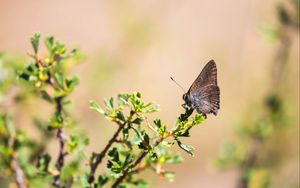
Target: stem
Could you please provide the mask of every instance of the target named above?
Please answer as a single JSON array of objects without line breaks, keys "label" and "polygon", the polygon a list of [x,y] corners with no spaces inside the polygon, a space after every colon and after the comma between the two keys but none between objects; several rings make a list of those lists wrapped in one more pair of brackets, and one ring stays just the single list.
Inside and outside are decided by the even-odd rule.
[{"label": "stem", "polygon": [[[11,169],[14,171],[15,175],[15,180],[18,188],[27,188],[27,186],[25,182],[24,173],[19,164],[17,156],[17,151],[14,150],[15,138],[16,136],[15,130],[11,131],[9,133],[8,147],[13,149],[11,164]],[[5,114],[5,119],[4,124],[6,128],[7,129],[9,130],[7,122],[7,117]]]},{"label": "stem", "polygon": [[249,180],[245,179],[244,174],[248,169],[254,166],[257,160],[258,154],[260,150],[260,146],[263,144],[263,140],[260,139],[256,137],[257,138],[253,138],[252,148],[251,146],[247,155],[247,157],[243,162],[240,167],[240,171],[241,175],[240,176],[237,184],[237,188],[247,188],[248,186],[248,181]]},{"label": "stem", "polygon": [[122,129],[124,128],[125,124],[125,123],[121,124],[118,124],[119,126],[117,130],[113,136],[109,141],[103,150],[102,150],[100,154],[98,154],[95,160],[95,162],[92,161],[90,165],[90,172],[89,176],[88,181],[90,184],[93,183],[94,179],[95,172],[97,168],[101,163],[107,152],[112,145],[113,143],[117,141],[117,138]]},{"label": "stem", "polygon": [[[118,185],[129,175],[139,172],[141,170],[135,169],[137,170],[129,171],[130,170],[125,171],[123,175],[116,180],[114,184],[113,184],[111,188],[117,188]],[[138,165],[140,164],[142,160],[146,157],[149,152],[149,150],[145,151],[139,156],[139,158],[127,169],[133,169]],[[161,136],[157,138],[154,142],[152,146],[152,148],[154,148],[158,145],[164,140],[169,137],[173,135],[175,130],[170,132],[166,135],[167,136],[161,137]],[[193,111],[193,109],[185,109],[185,113],[180,115],[179,119],[183,121],[189,118]]]},{"label": "stem", "polygon": [[[61,187],[60,176],[62,167],[64,166],[65,157],[67,154],[65,151],[65,142],[64,144],[65,136],[63,126],[57,129],[57,137],[59,144],[59,152],[55,165],[56,169],[59,171],[59,174],[55,176],[54,177],[52,184],[57,187]],[[62,119],[62,123],[64,121],[62,113],[63,109],[62,104],[62,97],[57,97],[56,99],[55,97],[56,107],[56,112],[61,119]]]},{"label": "stem", "polygon": [[144,165],[144,166],[136,168],[136,169],[131,171],[129,174],[130,175],[136,174],[144,170],[149,167],[152,167],[150,166]]},{"label": "stem", "polygon": [[287,29],[284,29],[280,41],[281,43],[278,50],[274,60],[272,74],[273,88],[277,88],[280,83],[280,82],[282,79],[282,75],[286,66],[289,54],[290,49],[292,44],[291,35]]},{"label": "stem", "polygon": [[16,183],[18,188],[27,188],[26,183],[25,185],[24,175],[23,171],[19,165],[17,158],[17,154],[18,153],[14,152],[12,158],[13,156],[13,163],[16,179]]},{"label": "stem", "polygon": [[[130,172],[127,170],[122,176],[118,178],[112,186],[111,188],[117,188],[117,187],[128,175],[133,174],[131,173],[136,171],[132,171]],[[138,164],[140,164],[142,160],[146,157],[149,152],[150,151],[144,151],[132,165],[127,169],[131,169],[135,168]],[[160,144],[165,138],[161,137],[158,137],[160,138],[156,139],[152,147],[153,148]]]}]

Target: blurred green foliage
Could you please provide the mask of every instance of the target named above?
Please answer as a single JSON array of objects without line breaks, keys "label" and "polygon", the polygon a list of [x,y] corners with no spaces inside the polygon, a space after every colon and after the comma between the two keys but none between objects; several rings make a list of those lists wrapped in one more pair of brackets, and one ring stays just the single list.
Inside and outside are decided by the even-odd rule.
[{"label": "blurred green foliage", "polygon": [[[0,139],[4,143],[0,152],[1,158],[1,168],[4,172],[2,178],[6,181],[13,181],[14,177],[18,187],[50,187],[51,184],[44,183],[53,180],[53,186],[62,187],[62,185],[72,184],[76,178],[76,173],[80,173],[80,168],[84,155],[83,150],[89,141],[80,133],[73,132],[69,136],[62,132],[64,127],[70,123],[65,107],[68,103],[67,97],[74,89],[78,82],[78,78],[66,76],[66,71],[67,63],[73,62],[79,60],[76,48],[68,52],[64,45],[52,37],[46,37],[44,42],[47,48],[47,55],[41,59],[38,55],[40,42],[40,34],[36,33],[30,40],[35,54],[27,53],[33,60],[24,67],[24,60],[20,61],[16,59],[10,58],[6,55],[1,55],[1,66],[5,67],[1,70],[2,74],[0,92],[4,99],[1,103],[1,129]],[[15,99],[32,94],[41,98],[53,105],[54,111],[53,116],[46,121],[41,120],[37,117],[32,121],[37,131],[41,133],[40,139],[33,138],[27,133],[25,128],[20,129],[12,123],[11,113],[8,107],[22,101]],[[53,158],[46,150],[50,140],[52,139],[56,130],[56,138],[59,142],[60,147],[59,155],[56,161]],[[8,106],[9,95],[15,95]],[[66,164],[63,158],[70,155]],[[18,87],[17,92],[12,93],[14,87]]]},{"label": "blurred green foliage", "polygon": [[219,167],[223,169],[231,167],[235,167],[239,169],[240,173],[240,178],[237,184],[237,188],[266,188],[271,187],[272,181],[276,176],[276,172],[275,168],[279,166],[286,154],[282,152],[284,148],[281,148],[280,142],[284,142],[284,136],[287,130],[291,128],[291,121],[286,112],[286,98],[280,90],[282,84],[287,84],[282,81],[282,74],[288,60],[288,56],[292,39],[291,31],[295,30],[299,34],[299,17],[300,13],[299,4],[300,0],[292,0],[277,5],[277,18],[279,26],[276,28],[265,25],[261,27],[263,33],[266,39],[273,41],[279,42],[279,48],[274,61],[272,69],[272,82],[270,90],[263,100],[262,110],[263,114],[258,114],[256,120],[250,122],[247,117],[238,127],[236,140],[223,145],[219,152],[216,162]]}]

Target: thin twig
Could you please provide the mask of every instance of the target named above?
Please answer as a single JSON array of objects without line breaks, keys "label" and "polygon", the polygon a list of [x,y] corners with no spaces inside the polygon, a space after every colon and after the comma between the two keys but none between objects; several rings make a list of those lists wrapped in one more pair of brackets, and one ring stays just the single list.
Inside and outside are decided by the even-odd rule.
[{"label": "thin twig", "polygon": [[133,170],[128,174],[131,175],[136,174],[144,170],[150,166],[144,165],[140,167],[138,167],[134,170]]},{"label": "thin twig", "polygon": [[118,124],[119,126],[117,130],[113,136],[108,142],[104,149],[98,154],[94,162],[92,161],[91,160],[90,167],[90,172],[89,176],[88,181],[90,184],[94,182],[94,176],[97,168],[101,163],[107,152],[112,145],[113,143],[117,141],[117,138],[122,129],[124,128],[125,124],[125,123],[121,124]]},{"label": "thin twig", "polygon": [[240,166],[240,171],[242,174],[239,179],[238,183],[237,184],[237,188],[247,188],[248,186],[248,182],[244,175],[245,171],[251,167],[253,167],[256,163],[258,156],[258,154],[260,150],[260,146],[261,146],[263,141],[260,139],[256,137],[251,141],[253,141],[251,146],[248,152],[247,157],[242,163]]},{"label": "thin twig", "polygon": [[[11,161],[12,168],[15,174],[15,178],[16,182],[18,188],[27,188],[27,186],[25,182],[24,176],[24,172],[23,171],[19,165],[18,159],[17,156],[17,151],[13,151],[12,156],[12,163]],[[15,141],[15,137],[13,136],[11,136],[9,146],[10,148],[14,148],[13,147]]]},{"label": "thin twig", "polygon": [[[67,154],[65,151],[65,144],[64,142],[66,137],[64,133],[63,126],[57,129],[57,137],[59,144],[59,152],[55,165],[56,168],[59,173],[58,175],[54,176],[53,183],[52,181],[53,186],[60,187],[61,187],[60,176],[62,167],[64,166],[65,158],[65,157]],[[59,117],[60,117],[62,122],[64,122],[64,119],[62,114],[63,109],[62,104],[62,97],[57,97],[56,99],[55,97],[56,107],[56,112]]]},{"label": "thin twig", "polygon": [[[133,171],[126,171],[122,176],[118,178],[112,186],[111,188],[117,188],[120,183],[129,175],[131,175]],[[146,157],[149,152],[150,151],[144,151],[132,165],[127,169],[133,169],[139,164],[140,164],[142,160]],[[156,139],[152,146],[152,148],[153,148],[160,144],[165,138],[161,137],[160,137]]]},{"label": "thin twig", "polygon": [[15,151],[12,156],[13,160],[12,158],[13,167],[15,172],[16,183],[18,188],[27,188],[24,177],[24,175],[23,171],[19,165],[19,163],[17,158],[17,154]]},{"label": "thin twig", "polygon": [[[133,172],[128,170],[130,169],[134,169],[136,166],[140,164],[142,160],[146,157],[149,152],[150,151],[144,151],[134,163],[129,167],[127,171],[124,172],[122,176],[118,178],[112,186],[111,188],[117,188],[122,181],[129,175],[131,175],[131,172]],[[152,148],[154,148],[159,145],[162,141],[169,137],[173,135],[175,130],[173,131],[171,131],[163,137],[159,136],[154,142],[152,146]],[[186,110],[185,113],[180,115],[180,119],[188,119],[188,117],[192,114],[193,110],[191,109],[184,109]]]},{"label": "thin twig", "polygon": [[[18,159],[17,156],[17,151],[13,151],[12,156],[11,167],[15,174],[15,180],[18,188],[27,188],[27,186],[25,182],[24,173],[22,169],[19,165]],[[15,149],[14,148],[14,147],[16,135],[15,131],[11,131],[13,132],[10,132],[8,143],[9,148]],[[7,118],[4,122],[6,127],[8,128],[7,122]]]},{"label": "thin twig", "polygon": [[142,112],[141,117],[144,118],[147,124],[148,128],[155,132],[156,133],[158,133],[157,128],[156,128],[152,125],[150,123],[147,117],[146,117]]}]

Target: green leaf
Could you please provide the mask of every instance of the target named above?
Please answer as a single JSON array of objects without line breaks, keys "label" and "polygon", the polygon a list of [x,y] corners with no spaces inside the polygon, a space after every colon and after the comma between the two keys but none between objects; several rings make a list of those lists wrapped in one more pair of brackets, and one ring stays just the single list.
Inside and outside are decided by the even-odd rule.
[{"label": "green leaf", "polygon": [[147,113],[152,113],[160,111],[159,110],[159,105],[154,105],[156,106],[152,106],[145,111]]},{"label": "green leaf", "polygon": [[261,168],[262,169],[257,168],[250,169],[247,175],[248,184],[249,188],[266,188],[270,187],[271,183],[271,172],[267,169],[265,169]]},{"label": "green leaf", "polygon": [[143,142],[139,142],[138,145],[139,150],[140,149],[147,150],[148,149]]},{"label": "green leaf", "polygon": [[30,76],[29,79],[30,82],[34,82],[34,83],[38,81],[38,77],[36,76]]},{"label": "green leaf", "polygon": [[24,79],[24,80],[29,81],[30,77],[30,75],[26,73],[21,73],[19,76],[19,78]]},{"label": "green leaf", "polygon": [[164,172],[163,175],[166,180],[170,182],[173,182],[175,177],[175,173],[171,172]]},{"label": "green leaf", "polygon": [[120,176],[122,172],[122,167],[119,163],[108,160],[107,167],[108,168],[114,173],[116,173],[113,175],[117,176]]},{"label": "green leaf", "polygon": [[66,84],[67,88],[71,91],[74,91],[72,90],[76,87],[75,86],[79,84],[79,78],[75,76],[74,77],[68,78],[66,80]]},{"label": "green leaf", "polygon": [[120,111],[117,111],[116,116],[116,118],[122,121],[126,121],[125,120],[124,114]]},{"label": "green leaf", "polygon": [[39,46],[40,33],[35,33],[31,38],[31,43],[34,50],[35,54],[37,54]]},{"label": "green leaf", "polygon": [[181,130],[178,134],[178,136],[183,137],[190,137],[190,135],[189,130],[193,127],[188,127],[188,128]]},{"label": "green leaf", "polygon": [[156,161],[158,159],[158,155],[155,151],[151,150],[150,153],[150,157],[152,161]]},{"label": "green leaf", "polygon": [[62,55],[66,52],[65,45],[62,43],[58,41],[55,43],[55,52],[60,55]]},{"label": "green leaf", "polygon": [[132,164],[133,158],[133,157],[131,153],[127,154],[124,161],[123,166],[128,166],[131,162]]},{"label": "green leaf", "polygon": [[44,154],[40,156],[38,160],[37,167],[41,172],[48,172],[49,165],[51,160],[51,156],[48,154]]},{"label": "green leaf", "polygon": [[114,148],[109,151],[108,154],[109,157],[112,158],[113,161],[115,162],[119,162],[120,161],[119,157],[119,153],[117,149],[117,148],[114,147]]},{"label": "green leaf", "polygon": [[177,141],[178,146],[192,156],[195,154],[193,154],[194,148],[192,147],[182,143],[178,140]]},{"label": "green leaf", "polygon": [[162,136],[166,135],[164,134],[167,133],[167,127],[166,126],[162,124],[160,119],[156,119],[155,118],[154,123],[157,127],[158,129],[157,130],[160,135]]},{"label": "green leaf", "polygon": [[79,137],[72,135],[71,134],[70,138],[67,143],[68,143],[68,147],[67,148],[68,153],[72,153],[77,147],[79,143]]},{"label": "green leaf", "polygon": [[143,121],[145,119],[139,117],[135,118],[132,122],[132,123],[140,125]]},{"label": "green leaf", "polygon": [[29,64],[26,68],[26,69],[30,74],[35,73],[39,72],[38,71],[38,69],[35,64]]},{"label": "green leaf", "polygon": [[142,179],[138,179],[140,180],[136,180],[134,183],[134,185],[138,186],[136,187],[139,188],[148,188],[149,187],[148,183],[144,180]]},{"label": "green leaf", "polygon": [[140,99],[141,97],[141,93],[140,92],[136,92],[135,95],[136,97]]},{"label": "green leaf", "polygon": [[57,113],[56,112],[52,118],[50,118],[50,122],[51,126],[55,128],[59,128],[62,127],[63,121],[63,117],[62,119],[61,114]]},{"label": "green leaf", "polygon": [[78,49],[72,49],[69,53],[67,57],[69,58],[73,57],[77,55]]},{"label": "green leaf", "polygon": [[62,89],[64,89],[65,85],[64,84],[64,76],[60,73],[56,72],[54,75],[54,77],[57,83],[61,88]]},{"label": "green leaf", "polygon": [[62,181],[62,182],[67,181],[68,181],[74,178],[75,174],[77,175],[78,170],[79,172],[81,162],[84,158],[84,153],[82,152],[77,152],[74,157],[66,162],[62,168],[61,170],[60,177]]},{"label": "green leaf", "polygon": [[123,183],[120,183],[119,188],[131,188],[131,184],[125,182],[121,182]]},{"label": "green leaf", "polygon": [[53,98],[44,90],[41,91],[42,98],[50,103],[53,103]]},{"label": "green leaf", "polygon": [[135,130],[136,133],[139,134],[140,139],[143,139],[139,142],[138,147],[141,149],[147,150],[151,147],[150,144],[150,139],[148,135],[143,129],[143,131],[139,131],[134,129],[132,130]]},{"label": "green leaf", "polygon": [[177,164],[183,162],[183,158],[179,155],[178,154],[171,156],[167,156],[166,159],[165,163],[168,164]]},{"label": "green leaf", "polygon": [[143,131],[142,133],[144,140],[144,141],[148,146],[150,142],[150,139],[147,133]]},{"label": "green leaf", "polygon": [[92,100],[90,102],[90,109],[92,109],[100,113],[101,114],[105,114],[106,113],[105,110],[104,110],[100,107],[98,103]]},{"label": "green leaf", "polygon": [[160,119],[156,119],[155,118],[154,123],[157,127],[157,128],[161,128],[162,126],[161,120]]},{"label": "green leaf", "polygon": [[129,99],[130,95],[128,94],[119,94],[118,97],[118,104],[119,106],[123,106],[124,105],[129,106]]},{"label": "green leaf", "polygon": [[96,183],[97,187],[101,187],[107,183],[109,179],[109,177],[108,176],[104,176],[100,175],[98,178],[97,182]]},{"label": "green leaf", "polygon": [[126,140],[128,139],[129,133],[129,128],[131,127],[127,126],[124,126],[123,130],[122,131],[123,135],[123,139]]},{"label": "green leaf", "polygon": [[88,181],[89,176],[88,172],[86,172],[81,176],[80,177],[80,181],[81,187],[85,188],[89,188],[90,186],[90,185]]},{"label": "green leaf", "polygon": [[52,52],[54,41],[54,37],[53,36],[49,36],[45,38],[45,44],[47,48],[49,53],[52,54]]},{"label": "green leaf", "polygon": [[99,155],[101,154],[93,152],[92,153],[92,154],[89,161],[91,163],[89,164],[95,163],[96,159],[98,156]]},{"label": "green leaf", "polygon": [[113,167],[114,163],[112,161],[108,160],[107,164],[107,168],[111,169]]},{"label": "green leaf", "polygon": [[109,98],[104,100],[104,102],[107,108],[111,110],[113,110],[114,105],[113,104],[113,98],[111,97]]},{"label": "green leaf", "polygon": [[194,125],[196,125],[202,123],[205,119],[205,117],[204,116],[200,114],[196,114],[192,119],[193,126]]},{"label": "green leaf", "polygon": [[191,108],[186,108],[185,111],[185,113],[180,115],[179,119],[178,117],[178,122],[182,122],[187,121],[190,116],[192,115],[193,111],[193,109]]}]

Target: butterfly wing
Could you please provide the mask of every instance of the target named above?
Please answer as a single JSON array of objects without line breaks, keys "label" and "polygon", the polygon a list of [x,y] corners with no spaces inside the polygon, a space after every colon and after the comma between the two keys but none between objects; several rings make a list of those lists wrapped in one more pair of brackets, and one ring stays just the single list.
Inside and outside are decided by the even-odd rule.
[{"label": "butterfly wing", "polygon": [[210,84],[211,85],[207,85],[196,90],[191,90],[190,96],[192,103],[192,108],[196,109],[198,113],[204,114],[204,115],[212,113],[215,115],[217,115],[217,113],[220,108],[220,90],[218,86]]},{"label": "butterfly wing", "polygon": [[217,71],[216,62],[215,64],[214,60],[210,60],[205,66],[196,79],[191,86],[189,90],[197,90],[197,89],[206,85],[213,84],[213,85],[217,85]]},{"label": "butterfly wing", "polygon": [[198,113],[201,113],[205,115],[211,113],[213,113],[215,116],[220,108],[220,90],[218,86],[217,85],[217,69],[216,64],[213,59],[212,61],[211,59],[205,66],[199,75],[193,83],[190,88],[188,92],[189,98],[191,103],[191,107],[197,110]]}]

